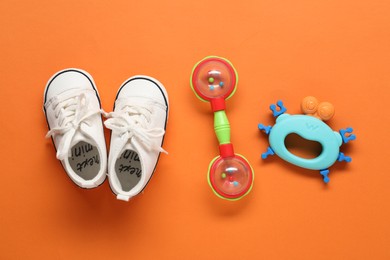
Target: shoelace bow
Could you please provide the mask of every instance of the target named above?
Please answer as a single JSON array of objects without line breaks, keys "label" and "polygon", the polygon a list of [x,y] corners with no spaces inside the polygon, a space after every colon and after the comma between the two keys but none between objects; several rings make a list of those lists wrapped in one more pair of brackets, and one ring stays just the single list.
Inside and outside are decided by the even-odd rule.
[{"label": "shoelace bow", "polygon": [[100,110],[92,110],[88,108],[88,98],[84,93],[73,95],[63,98],[59,97],[52,102],[51,105],[54,108],[55,116],[59,121],[58,127],[52,129],[46,134],[46,138],[53,137],[53,138],[58,135],[62,135],[63,137],[60,141],[58,146],[56,155],[59,160],[63,160],[67,157],[69,153],[69,149],[73,138],[77,131],[81,131],[85,135],[92,138],[85,129],[81,128],[83,124],[90,126],[87,120],[91,117],[97,114],[100,114]]},{"label": "shoelace bow", "polygon": [[143,146],[147,151],[155,150],[155,151],[167,153],[161,146],[154,141],[155,138],[158,138],[163,136],[165,132],[163,128],[149,128],[148,125],[150,123],[152,111],[145,107],[136,105],[138,106],[126,106],[120,111],[107,113],[102,111],[105,117],[108,118],[104,123],[107,128],[119,134],[119,135],[123,141],[122,143],[122,147],[119,147],[121,151],[123,148],[130,139],[135,139],[139,145]]}]

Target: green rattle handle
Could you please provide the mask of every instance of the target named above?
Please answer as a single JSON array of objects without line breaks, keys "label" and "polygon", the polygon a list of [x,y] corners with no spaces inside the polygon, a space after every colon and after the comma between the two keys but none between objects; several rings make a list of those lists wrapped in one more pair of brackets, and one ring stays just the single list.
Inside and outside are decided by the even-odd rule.
[{"label": "green rattle handle", "polygon": [[227,144],[231,143],[230,142],[230,124],[224,110],[222,110],[214,112],[214,129],[218,140],[220,145]]},{"label": "green rattle handle", "polygon": [[227,118],[225,111],[226,106],[225,105],[225,100],[222,98],[216,98],[211,100],[211,106],[214,113],[214,128],[219,144],[220,155],[222,158],[233,157],[235,156],[233,146],[230,141],[230,124]]}]

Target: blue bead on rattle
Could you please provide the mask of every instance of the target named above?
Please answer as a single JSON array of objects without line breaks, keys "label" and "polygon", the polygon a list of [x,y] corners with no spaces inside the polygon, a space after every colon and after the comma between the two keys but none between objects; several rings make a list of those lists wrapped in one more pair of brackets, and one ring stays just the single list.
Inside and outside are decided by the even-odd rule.
[{"label": "blue bead on rattle", "polygon": [[[325,123],[321,120],[327,121],[334,116],[334,109],[333,105],[327,102],[321,102],[320,104],[316,98],[310,96],[303,99],[301,106],[302,110],[305,115],[290,115],[286,113],[287,109],[284,106],[282,101],[278,101],[275,106],[273,103],[270,108],[276,118],[276,122],[274,126],[265,126],[259,123],[258,128],[266,133],[269,137],[269,146],[266,152],[261,155],[264,160],[269,156],[275,154],[284,160],[303,168],[315,170],[319,170],[325,183],[329,183],[329,172],[328,168],[333,165],[336,161],[342,161],[351,162],[351,158],[341,153],[339,149],[342,144],[356,139],[356,135],[352,134],[353,128],[349,127],[338,132],[334,131]],[[322,147],[322,152],[318,157],[311,159],[303,158],[293,154],[286,148],[285,139],[289,134],[296,134],[307,140],[314,141],[320,143]]]}]

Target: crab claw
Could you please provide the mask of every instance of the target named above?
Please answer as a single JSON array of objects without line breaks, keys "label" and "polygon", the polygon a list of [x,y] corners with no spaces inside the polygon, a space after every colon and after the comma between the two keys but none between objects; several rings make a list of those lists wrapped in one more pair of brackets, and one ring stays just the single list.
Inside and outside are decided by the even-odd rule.
[{"label": "crab claw", "polygon": [[[275,104],[270,105],[270,108],[273,113],[273,116],[276,117],[282,114],[288,110],[283,106],[283,103],[280,99],[275,106]],[[276,105],[279,107],[279,110],[277,110]]]},{"label": "crab claw", "polygon": [[[356,139],[356,135],[350,133],[354,132],[352,127],[349,127],[345,129],[342,129],[339,131],[341,136],[344,143],[348,143],[348,142]],[[346,135],[347,133],[351,135],[348,136]]]},{"label": "crab claw", "polygon": [[266,152],[261,154],[262,159],[266,159],[269,155],[273,155],[275,154],[271,147],[268,147]]}]

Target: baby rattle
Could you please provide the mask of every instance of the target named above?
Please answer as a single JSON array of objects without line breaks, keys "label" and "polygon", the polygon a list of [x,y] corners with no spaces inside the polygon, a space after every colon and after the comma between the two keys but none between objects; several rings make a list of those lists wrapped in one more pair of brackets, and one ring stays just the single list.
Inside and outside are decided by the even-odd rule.
[{"label": "baby rattle", "polygon": [[[301,104],[302,112],[307,115],[293,115],[285,114],[287,109],[283,106],[283,102],[279,100],[276,105],[273,104],[270,107],[274,117],[278,117],[274,126],[265,126],[259,123],[258,128],[266,133],[269,137],[269,146],[266,152],[261,155],[264,160],[270,155],[276,154],[281,158],[297,166],[308,169],[319,170],[325,183],[329,183],[329,172],[328,168],[334,164],[336,160],[341,161],[351,162],[351,157],[345,155],[338,149],[342,144],[356,139],[356,135],[352,134],[353,129],[349,127],[338,132],[332,130],[327,124],[323,122],[332,118],[335,112],[333,105],[327,102],[320,102],[314,97],[309,96],[304,98]],[[285,141],[286,137],[294,133],[307,140],[315,141],[320,143],[322,147],[322,152],[318,157],[311,159],[302,158],[293,154],[286,148]],[[277,104],[279,109],[275,108]]]},{"label": "baby rattle", "polygon": [[211,108],[214,114],[214,127],[215,133],[219,142],[219,151],[220,155],[213,159],[210,164],[207,177],[209,185],[217,196],[224,199],[231,200],[238,200],[249,193],[252,187],[254,176],[253,170],[248,161],[241,155],[235,153],[230,138],[230,125],[225,112],[226,105],[225,100],[231,97],[235,92],[238,79],[236,71],[231,63],[226,59],[214,56],[209,56],[198,62],[193,68],[190,80],[191,88],[200,100],[211,103]]}]

